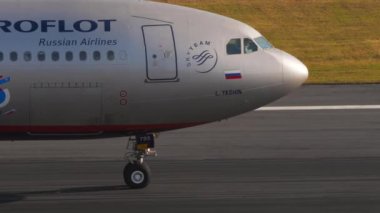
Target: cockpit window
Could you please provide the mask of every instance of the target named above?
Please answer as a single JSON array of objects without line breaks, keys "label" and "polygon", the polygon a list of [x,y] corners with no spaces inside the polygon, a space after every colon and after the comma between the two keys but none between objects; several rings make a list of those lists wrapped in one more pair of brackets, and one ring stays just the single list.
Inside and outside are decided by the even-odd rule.
[{"label": "cockpit window", "polygon": [[228,55],[232,55],[241,54],[241,39],[239,38],[235,39],[231,39],[228,43],[226,49],[227,47],[227,53]]},{"label": "cockpit window", "polygon": [[255,40],[258,45],[263,49],[268,49],[273,48],[272,44],[264,37],[262,36],[255,39]]},{"label": "cockpit window", "polygon": [[257,51],[258,49],[257,45],[250,39],[246,38],[244,40],[244,52],[245,54],[249,54]]}]

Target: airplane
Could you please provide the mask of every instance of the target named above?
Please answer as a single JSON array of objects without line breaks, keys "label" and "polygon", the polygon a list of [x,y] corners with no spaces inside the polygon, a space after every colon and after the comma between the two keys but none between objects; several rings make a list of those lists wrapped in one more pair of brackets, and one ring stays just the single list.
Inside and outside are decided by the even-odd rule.
[{"label": "airplane", "polygon": [[195,126],[222,120],[257,109],[284,96],[300,86],[308,77],[308,68],[295,57],[274,47],[263,35],[253,28],[239,21],[209,12],[170,4],[139,0],[17,0],[2,0],[0,5],[0,135],[2,140],[75,139],[129,137],[126,166],[123,173],[125,184],[131,188],[145,188],[149,183],[152,175],[144,157],[155,155],[155,133]]}]

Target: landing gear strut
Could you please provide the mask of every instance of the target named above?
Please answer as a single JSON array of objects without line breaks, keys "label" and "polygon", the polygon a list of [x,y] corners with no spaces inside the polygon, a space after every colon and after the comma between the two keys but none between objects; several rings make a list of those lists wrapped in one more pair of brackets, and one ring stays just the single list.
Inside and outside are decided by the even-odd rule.
[{"label": "landing gear strut", "polygon": [[146,162],[144,162],[144,157],[149,156],[157,156],[156,152],[154,149],[154,134],[146,134],[144,135],[138,135],[130,137],[128,143],[127,148],[127,152],[125,157],[128,162],[124,169],[124,180],[127,186],[134,189],[141,188],[145,188],[149,184],[150,180],[151,173],[149,168]]}]

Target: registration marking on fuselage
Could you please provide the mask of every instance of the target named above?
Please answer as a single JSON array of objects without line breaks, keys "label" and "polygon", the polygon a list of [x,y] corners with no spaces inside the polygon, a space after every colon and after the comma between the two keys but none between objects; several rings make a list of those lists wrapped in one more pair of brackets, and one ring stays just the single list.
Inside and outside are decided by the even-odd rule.
[{"label": "registration marking on fuselage", "polygon": [[327,110],[371,110],[380,109],[380,105],[335,105],[333,106],[279,106],[267,107],[263,107],[257,110],[258,111],[308,111]]}]

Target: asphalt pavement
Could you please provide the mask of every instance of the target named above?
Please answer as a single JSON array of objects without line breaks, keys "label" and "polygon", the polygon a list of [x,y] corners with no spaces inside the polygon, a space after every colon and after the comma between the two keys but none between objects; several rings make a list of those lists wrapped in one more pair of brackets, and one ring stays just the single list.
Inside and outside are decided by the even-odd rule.
[{"label": "asphalt pavement", "polygon": [[[153,174],[151,186],[141,190],[131,190],[123,186],[122,171],[125,163],[123,159],[126,138],[120,138],[78,141],[20,141],[0,143],[0,212],[158,212],[335,212],[380,212],[380,109],[367,109],[363,110],[325,110],[261,111],[252,112],[224,121],[197,127],[164,133],[157,139],[159,157],[148,159]],[[380,105],[380,85],[325,85],[323,86],[305,86],[288,96],[270,106],[307,106]]]}]

